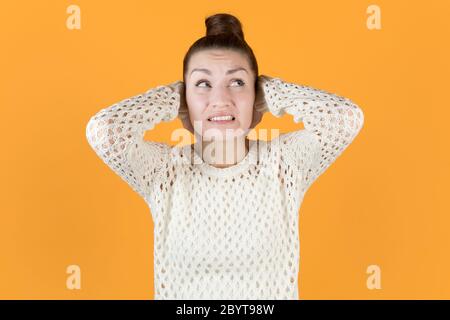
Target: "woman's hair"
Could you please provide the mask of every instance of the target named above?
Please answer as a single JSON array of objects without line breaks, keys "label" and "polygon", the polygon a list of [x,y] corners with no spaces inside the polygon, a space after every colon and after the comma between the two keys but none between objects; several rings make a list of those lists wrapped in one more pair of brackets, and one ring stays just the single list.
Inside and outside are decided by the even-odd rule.
[{"label": "woman's hair", "polygon": [[241,24],[238,18],[230,14],[220,13],[208,17],[205,19],[206,31],[206,35],[193,43],[185,55],[183,62],[183,80],[185,83],[185,76],[191,56],[196,52],[207,49],[227,49],[236,51],[244,54],[247,58],[251,69],[254,73],[255,77],[255,90],[257,89],[258,65],[254,54],[252,50],[245,40]]}]

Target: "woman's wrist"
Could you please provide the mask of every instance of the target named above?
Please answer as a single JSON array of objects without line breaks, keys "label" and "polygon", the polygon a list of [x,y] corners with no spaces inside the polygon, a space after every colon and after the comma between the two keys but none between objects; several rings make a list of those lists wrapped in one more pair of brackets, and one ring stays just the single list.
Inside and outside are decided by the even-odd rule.
[{"label": "woman's wrist", "polygon": [[176,81],[166,85],[162,85],[158,86],[163,92],[167,94],[167,99],[161,107],[163,108],[162,112],[164,112],[164,117],[160,120],[167,122],[174,120],[177,116],[180,103],[180,89],[183,84],[182,81]]}]

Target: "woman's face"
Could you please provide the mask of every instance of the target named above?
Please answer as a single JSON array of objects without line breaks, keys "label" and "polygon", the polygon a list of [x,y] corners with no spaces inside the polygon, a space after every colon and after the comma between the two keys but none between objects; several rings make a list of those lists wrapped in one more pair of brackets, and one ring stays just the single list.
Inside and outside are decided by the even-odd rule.
[{"label": "woman's face", "polygon": [[[251,70],[245,55],[231,50],[215,49],[209,49],[195,53],[191,57],[185,78],[186,98],[190,119],[196,133],[201,135],[205,139],[225,140],[248,133],[252,121],[255,92],[254,86],[255,76]],[[212,119],[213,115],[222,115],[226,117]]]}]

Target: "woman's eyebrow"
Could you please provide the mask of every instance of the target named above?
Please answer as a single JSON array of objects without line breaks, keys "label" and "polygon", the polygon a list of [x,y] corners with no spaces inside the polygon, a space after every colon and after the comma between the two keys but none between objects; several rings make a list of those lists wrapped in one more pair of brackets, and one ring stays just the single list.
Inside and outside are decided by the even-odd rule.
[{"label": "woman's eyebrow", "polygon": [[[191,71],[190,75],[192,75],[192,73],[196,71],[203,72],[208,73],[206,74],[211,75],[211,71],[209,69],[203,68],[195,68]],[[231,69],[226,72],[226,75],[231,74],[238,71],[242,70],[248,73],[248,72],[245,68],[241,67],[239,67],[237,68]]]}]

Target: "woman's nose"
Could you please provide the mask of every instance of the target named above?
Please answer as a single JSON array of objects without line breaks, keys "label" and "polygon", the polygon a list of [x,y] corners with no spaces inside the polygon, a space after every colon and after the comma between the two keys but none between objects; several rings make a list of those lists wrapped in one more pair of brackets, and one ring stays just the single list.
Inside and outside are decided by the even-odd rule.
[{"label": "woman's nose", "polygon": [[230,100],[231,98],[227,88],[218,87],[216,88],[215,88],[211,91],[210,102],[212,106],[218,106],[218,107],[222,106],[226,106],[231,104]]}]

